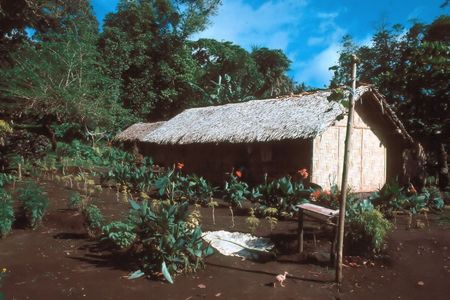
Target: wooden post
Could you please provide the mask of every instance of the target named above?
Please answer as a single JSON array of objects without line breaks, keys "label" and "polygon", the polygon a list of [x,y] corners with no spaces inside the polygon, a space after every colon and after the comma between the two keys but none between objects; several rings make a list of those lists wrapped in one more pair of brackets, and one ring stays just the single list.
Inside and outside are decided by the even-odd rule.
[{"label": "wooden post", "polygon": [[304,234],[304,214],[303,209],[300,208],[299,210],[298,223],[298,252],[301,253],[303,252],[304,244],[303,238]]},{"label": "wooden post", "polygon": [[348,181],[349,159],[351,151],[351,137],[353,129],[353,121],[356,87],[356,66],[357,58],[354,54],[352,57],[352,62],[353,66],[352,71],[352,93],[350,99],[348,118],[346,133],[342,178],[340,201],[339,219],[338,226],[338,240],[336,276],[335,280],[340,285],[342,281],[343,248],[344,234],[345,223],[346,201],[346,195],[347,193]]},{"label": "wooden post", "polygon": [[22,172],[21,163],[18,163],[18,178],[20,182],[22,179]]}]

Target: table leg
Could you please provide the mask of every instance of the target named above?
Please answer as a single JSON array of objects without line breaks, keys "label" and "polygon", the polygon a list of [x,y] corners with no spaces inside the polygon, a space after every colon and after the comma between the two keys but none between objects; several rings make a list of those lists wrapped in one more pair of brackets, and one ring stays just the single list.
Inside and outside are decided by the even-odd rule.
[{"label": "table leg", "polygon": [[298,225],[298,252],[301,253],[303,252],[303,245],[304,221],[304,217],[303,210],[301,209],[299,210]]}]

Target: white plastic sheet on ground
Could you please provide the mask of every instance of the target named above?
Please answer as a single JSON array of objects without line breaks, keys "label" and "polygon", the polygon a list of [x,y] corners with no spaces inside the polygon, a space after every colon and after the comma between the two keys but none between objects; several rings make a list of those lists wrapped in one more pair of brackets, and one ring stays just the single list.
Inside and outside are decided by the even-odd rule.
[{"label": "white plastic sheet on ground", "polygon": [[247,233],[235,232],[230,232],[221,230],[219,231],[204,232],[202,236],[204,240],[222,254],[226,256],[236,256],[248,259],[257,259],[261,254],[268,253],[274,248],[274,245],[269,238],[265,238],[257,237]]}]

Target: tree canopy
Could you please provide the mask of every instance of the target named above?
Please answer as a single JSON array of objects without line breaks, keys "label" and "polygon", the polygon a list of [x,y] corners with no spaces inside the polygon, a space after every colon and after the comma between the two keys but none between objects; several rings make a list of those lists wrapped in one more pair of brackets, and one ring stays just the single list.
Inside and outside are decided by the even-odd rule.
[{"label": "tree canopy", "polygon": [[431,155],[448,178],[448,168],[446,164],[446,152],[450,144],[450,16],[440,16],[430,24],[416,23],[406,31],[402,26],[396,25],[391,28],[381,27],[374,35],[370,46],[356,46],[348,35],[344,39],[338,65],[331,68],[335,72],[331,83],[332,87],[349,83],[350,55],[355,53],[361,61],[358,72],[359,82],[374,84],[386,97],[408,129],[418,141],[427,147]]}]

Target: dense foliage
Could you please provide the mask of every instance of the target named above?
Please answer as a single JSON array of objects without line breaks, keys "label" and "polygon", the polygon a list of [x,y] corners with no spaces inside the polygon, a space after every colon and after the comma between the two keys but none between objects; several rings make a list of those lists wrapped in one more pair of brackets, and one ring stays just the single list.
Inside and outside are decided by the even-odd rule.
[{"label": "dense foliage", "polygon": [[356,46],[349,35],[344,38],[338,65],[333,67],[334,76],[330,86],[334,87],[349,83],[351,74],[351,55],[356,54],[360,60],[357,77],[360,82],[374,84],[387,99],[407,128],[419,142],[424,145],[429,155],[428,164],[428,172],[432,175],[439,174],[439,181],[442,189],[448,185],[449,179],[448,156],[448,150],[450,146],[450,132],[449,73],[450,61],[449,57],[450,49],[450,16],[444,15],[436,19],[430,24],[415,23],[411,28],[406,29],[399,25],[390,28],[383,26],[374,35],[370,45]]},{"label": "dense foliage", "polygon": [[4,190],[0,185],[0,238],[4,237],[5,236],[11,231],[12,227],[12,225],[15,219],[14,212],[13,203],[11,195]]},{"label": "dense foliage", "polygon": [[187,202],[181,203],[177,203],[167,200],[150,204],[146,201],[139,203],[130,200],[131,209],[129,218],[134,227],[132,231],[136,234],[136,239],[138,254],[141,259],[142,268],[148,273],[153,276],[156,272],[160,271],[169,282],[173,282],[172,277],[181,271],[186,272],[192,272],[203,266],[203,258],[207,255],[211,254],[212,250],[209,246],[205,247],[202,240],[202,231],[200,226],[191,227],[189,223],[190,215]]},{"label": "dense foliage", "polygon": [[29,181],[25,182],[24,186],[18,189],[18,199],[22,205],[22,210],[25,218],[29,226],[34,229],[39,226],[47,210],[48,206],[48,200],[47,196],[43,190],[35,182]]}]

